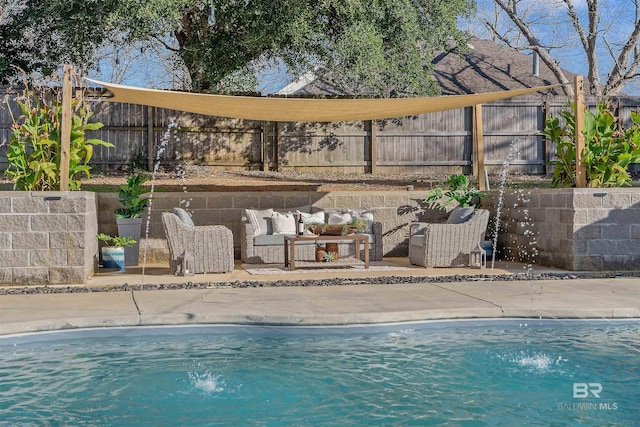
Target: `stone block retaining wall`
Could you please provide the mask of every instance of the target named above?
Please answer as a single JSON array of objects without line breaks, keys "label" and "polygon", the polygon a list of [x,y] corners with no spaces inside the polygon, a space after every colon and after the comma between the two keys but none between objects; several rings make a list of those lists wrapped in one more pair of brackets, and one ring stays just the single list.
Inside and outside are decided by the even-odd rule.
[{"label": "stone block retaining wall", "polygon": [[90,192],[27,192],[8,191],[0,193],[0,284],[59,284],[82,283],[93,275],[97,260],[98,245],[95,236],[98,229],[96,218],[96,201],[95,194]]},{"label": "stone block retaining wall", "polygon": [[[428,216],[424,211],[423,201],[425,192],[401,191],[386,191],[384,192],[333,192],[329,193],[307,192],[278,192],[156,193],[152,201],[152,209],[149,227],[149,243],[146,256],[148,262],[163,262],[168,260],[168,250],[160,214],[178,206],[186,209],[192,214],[195,225],[210,225],[219,224],[227,226],[233,232],[235,254],[236,258],[240,258],[240,221],[244,208],[287,210],[306,205],[312,205],[322,208],[350,208],[357,209],[370,208],[375,210],[375,219],[383,223],[385,256],[406,256],[408,252],[408,224],[417,219],[423,219],[427,216],[439,221],[446,219],[446,213],[443,209],[430,210]],[[116,194],[99,193],[98,198],[99,208],[98,221],[100,231],[107,233],[117,233],[117,228],[113,210],[119,206]],[[140,256],[142,261],[145,243],[143,238],[141,243]],[[145,234],[146,217],[143,221],[143,237]]]},{"label": "stone block retaining wall", "polygon": [[[569,189],[515,190],[505,192],[501,217],[502,231],[499,235],[499,246],[503,247],[504,258],[577,271],[593,271],[640,270],[640,188],[617,188],[613,189]],[[493,192],[483,200],[483,205],[495,213],[498,205],[497,192]]]},{"label": "stone block retaining wall", "polygon": [[[640,188],[625,189],[574,189],[514,190],[506,192],[502,209],[502,231],[499,238],[504,258],[573,270],[640,270]],[[79,192],[0,192],[0,283],[26,284],[51,283],[84,283],[95,271],[98,253],[98,243],[95,237],[98,230],[110,234],[118,233],[113,210],[119,205],[116,194]],[[194,221],[198,225],[222,224],[231,229],[234,234],[236,257],[239,258],[240,219],[244,208],[287,210],[310,204],[323,208],[370,208],[375,210],[375,218],[383,224],[384,256],[406,256],[408,252],[408,226],[413,221],[442,222],[449,213],[435,204],[428,205],[423,202],[425,193],[410,191],[386,191],[382,192],[237,192],[215,193],[156,193],[153,200],[149,228],[149,242],[146,252],[147,262],[163,262],[168,260],[168,250],[161,220],[161,212],[180,206],[192,212]],[[481,203],[495,214],[498,203],[498,191],[493,191]],[[145,252],[144,237],[141,245],[141,262]],[[146,221],[142,221],[144,236]]]}]

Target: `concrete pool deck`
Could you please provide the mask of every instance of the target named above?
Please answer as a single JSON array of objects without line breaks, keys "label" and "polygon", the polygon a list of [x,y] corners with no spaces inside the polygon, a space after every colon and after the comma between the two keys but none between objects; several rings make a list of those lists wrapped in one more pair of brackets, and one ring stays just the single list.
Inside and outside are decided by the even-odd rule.
[{"label": "concrete pool deck", "polygon": [[[594,278],[576,278],[556,280],[509,280],[491,281],[483,270],[482,276],[470,277],[476,270],[438,269],[440,275],[465,274],[466,281],[387,284],[357,284],[358,276],[343,272],[326,272],[333,278],[344,276],[344,282],[355,283],[336,286],[278,286],[248,287],[216,286],[214,282],[227,282],[248,280],[269,282],[263,276],[250,276],[240,271],[221,275],[199,275],[189,278],[163,277],[164,283],[207,282],[212,286],[195,289],[153,290],[123,290],[75,293],[47,293],[0,295],[0,335],[51,330],[99,327],[205,324],[332,325],[362,324],[443,319],[484,318],[640,318],[640,277]],[[135,274],[98,275],[83,287],[106,287],[126,284],[135,285]],[[306,277],[278,276],[269,280],[295,280],[319,278],[310,274]],[[515,265],[496,269],[492,274],[504,274],[522,267]],[[403,273],[434,277],[437,272],[417,270]],[[145,276],[145,284],[162,281],[151,280],[152,275]],[[372,277],[386,277],[378,273],[360,273]],[[398,276],[400,272],[396,271],[388,275]]]}]

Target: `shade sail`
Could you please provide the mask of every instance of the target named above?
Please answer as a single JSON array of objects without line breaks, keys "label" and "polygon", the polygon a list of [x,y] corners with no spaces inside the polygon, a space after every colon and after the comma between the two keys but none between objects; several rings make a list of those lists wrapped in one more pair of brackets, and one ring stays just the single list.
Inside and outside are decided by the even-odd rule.
[{"label": "shade sail", "polygon": [[410,98],[341,99],[278,98],[217,95],[139,88],[103,82],[87,79],[108,89],[113,95],[107,101],[128,103],[159,107],[206,115],[255,120],[293,122],[320,122],[369,120],[401,117],[459,108],[496,101],[535,92],[547,90],[561,85],[553,85],[513,90],[465,95]]}]

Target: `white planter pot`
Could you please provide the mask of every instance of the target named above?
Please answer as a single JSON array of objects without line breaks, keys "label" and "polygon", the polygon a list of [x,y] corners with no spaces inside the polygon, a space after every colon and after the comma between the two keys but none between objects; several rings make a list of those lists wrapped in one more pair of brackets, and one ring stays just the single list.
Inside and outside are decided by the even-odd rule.
[{"label": "white planter pot", "polygon": [[117,269],[121,271],[125,270],[125,262],[126,256],[124,247],[118,247],[109,246],[101,248],[102,262],[102,268]]},{"label": "white planter pot", "polygon": [[118,235],[121,237],[130,237],[137,241],[135,244],[125,248],[125,261],[127,266],[134,266],[138,265],[139,253],[139,244],[141,236],[141,230],[142,218],[116,218],[118,229]]}]

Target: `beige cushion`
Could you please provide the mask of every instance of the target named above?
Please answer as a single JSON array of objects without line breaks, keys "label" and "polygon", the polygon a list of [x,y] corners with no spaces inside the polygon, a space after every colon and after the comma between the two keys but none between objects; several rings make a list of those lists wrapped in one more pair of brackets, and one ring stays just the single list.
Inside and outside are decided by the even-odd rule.
[{"label": "beige cushion", "polygon": [[361,219],[367,221],[367,228],[366,233],[372,233],[372,227],[374,220],[374,214],[373,210],[368,209],[354,210],[350,209],[346,211],[351,215],[353,219]]},{"label": "beige cushion", "polygon": [[245,215],[246,217],[253,227],[256,235],[263,235],[272,234],[271,225],[271,218],[273,214],[273,209],[260,210],[250,209],[245,209]]},{"label": "beige cushion", "polygon": [[290,212],[283,214],[277,212],[273,212],[271,219],[272,220],[273,234],[275,235],[292,234],[296,234],[296,222],[297,218]]},{"label": "beige cushion", "polygon": [[330,213],[328,217],[328,224],[333,224],[338,225],[347,224],[352,221],[352,217],[350,213],[344,213],[340,214],[336,213]]},{"label": "beige cushion", "polygon": [[323,211],[321,211],[311,214],[298,211],[297,213],[298,215],[302,214],[302,216],[304,224],[323,224],[325,221],[325,215]]}]

